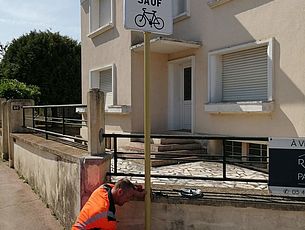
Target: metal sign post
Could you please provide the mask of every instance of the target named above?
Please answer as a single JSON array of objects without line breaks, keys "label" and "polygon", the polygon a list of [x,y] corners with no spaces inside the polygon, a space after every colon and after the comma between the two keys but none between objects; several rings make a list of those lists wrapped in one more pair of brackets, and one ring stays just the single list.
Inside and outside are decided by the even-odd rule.
[{"label": "metal sign post", "polygon": [[151,175],[150,142],[151,125],[150,106],[150,38],[151,32],[144,32],[144,140],[145,146],[144,150],[145,158],[145,193],[146,191],[145,200],[145,230],[151,230]]},{"label": "metal sign post", "polygon": [[150,140],[151,126],[150,103],[150,37],[151,33],[170,35],[173,31],[172,2],[172,0],[124,0],[124,25],[125,29],[140,31],[144,31],[144,136],[145,172],[145,189],[146,193],[145,200],[145,230],[151,230],[151,167]]}]

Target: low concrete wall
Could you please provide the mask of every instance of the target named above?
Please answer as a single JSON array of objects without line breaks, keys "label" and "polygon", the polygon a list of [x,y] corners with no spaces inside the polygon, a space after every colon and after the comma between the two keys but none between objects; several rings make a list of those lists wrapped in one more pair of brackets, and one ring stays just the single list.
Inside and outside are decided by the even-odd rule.
[{"label": "low concrete wall", "polygon": [[[188,200],[181,198],[164,198],[152,200],[152,229],[157,230],[247,230],[255,230],[259,229],[268,230],[305,230],[305,209],[304,204],[284,204],[268,202],[264,204],[260,201],[249,202],[245,200],[224,202],[223,199],[217,198],[213,200]],[[144,202],[134,201],[124,205],[121,209],[117,209],[118,229],[131,230],[141,230],[145,229],[144,224],[145,213]]]},{"label": "low concrete wall", "polygon": [[42,199],[51,209],[66,229],[70,229],[80,211],[81,205],[85,203],[87,199],[94,190],[103,183],[106,173],[109,169],[110,165],[110,156],[100,157],[89,157],[87,151],[82,150],[66,145],[29,134],[12,134],[14,155],[14,166],[18,173],[26,180],[36,193],[40,195]]},{"label": "low concrete wall", "polygon": [[[70,229],[82,206],[94,190],[103,183],[106,173],[109,169],[111,156],[97,157],[92,157],[85,151],[29,134],[12,134],[15,169],[32,187],[50,207],[66,229]],[[200,230],[204,229],[215,230],[254,230],[258,229],[271,230],[305,230],[305,201],[277,201],[268,196],[263,198],[252,199],[248,196],[237,199],[230,199],[223,195],[219,197],[210,195],[199,199],[187,199],[180,197],[154,197],[152,204],[152,230]],[[117,208],[118,229],[131,230],[144,230],[144,201],[133,201]]]},{"label": "low concrete wall", "polygon": [[9,166],[13,168],[14,166],[14,156],[13,143],[11,139],[10,141],[10,134],[16,132],[22,132],[27,131],[22,127],[23,123],[23,111],[22,107],[25,106],[29,106],[34,105],[34,101],[30,99],[12,99],[7,101],[5,107],[7,118],[7,128],[8,148],[9,162]]}]

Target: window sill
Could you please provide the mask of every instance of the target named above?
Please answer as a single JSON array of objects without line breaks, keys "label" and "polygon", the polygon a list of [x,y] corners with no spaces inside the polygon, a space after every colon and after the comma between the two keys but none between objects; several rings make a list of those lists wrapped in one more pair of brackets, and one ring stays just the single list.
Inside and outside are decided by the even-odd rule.
[{"label": "window sill", "polygon": [[211,113],[271,113],[274,109],[274,102],[270,101],[271,102],[251,101],[247,102],[243,102],[227,103],[210,103],[205,105],[205,111]]},{"label": "window sill", "polygon": [[[105,111],[105,113],[110,114],[129,114],[131,111],[131,107],[127,105],[109,105],[111,106],[106,106]],[[76,113],[83,114],[87,113],[87,108],[76,108]]]},{"label": "window sill", "polygon": [[109,30],[114,27],[113,23],[109,23],[105,25],[92,32],[87,35],[88,37],[92,39],[97,36]]},{"label": "window sill", "polygon": [[108,114],[129,114],[131,111],[131,107],[127,105],[113,105],[106,107],[105,112]]},{"label": "window sill", "polygon": [[228,2],[232,0],[209,0],[207,3],[210,8],[212,9]]},{"label": "window sill", "polygon": [[174,23],[176,23],[180,21],[184,20],[188,18],[190,18],[190,16],[189,12],[185,12],[183,13],[178,15],[174,17],[173,22]]}]

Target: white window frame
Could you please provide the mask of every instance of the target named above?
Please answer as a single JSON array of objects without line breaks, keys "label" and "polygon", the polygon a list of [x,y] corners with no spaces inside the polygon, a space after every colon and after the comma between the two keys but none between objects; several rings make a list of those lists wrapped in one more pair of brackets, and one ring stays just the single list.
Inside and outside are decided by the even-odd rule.
[{"label": "white window frame", "polygon": [[[208,102],[205,106],[205,111],[213,113],[229,113],[252,112],[272,112],[274,108],[273,101],[274,60],[273,62],[274,56],[273,48],[274,44],[274,39],[272,38],[267,40],[253,42],[240,45],[232,47],[209,52],[208,57]],[[268,58],[267,65],[267,89],[268,95],[267,101],[263,101],[223,102],[222,99],[222,84],[219,84],[219,81],[222,81],[221,68],[222,65],[221,60],[221,56],[225,54],[263,46],[267,46],[267,54]]]},{"label": "white window frame", "polygon": [[107,65],[102,67],[91,70],[90,69],[89,76],[89,89],[100,89],[100,72],[111,69],[112,71],[112,104],[108,106],[105,104],[106,111],[109,107],[116,105],[117,105],[117,97],[116,82],[115,65],[113,64],[110,65]]},{"label": "white window frame", "polygon": [[99,14],[97,15],[93,15],[92,12],[92,1],[100,1],[98,0],[89,0],[89,32],[87,36],[92,39],[93,38],[113,28],[114,26],[114,0],[108,0],[111,1],[111,12],[110,21],[104,25],[103,25],[98,28],[94,30],[91,30],[92,19],[93,20],[99,20]]},{"label": "white window frame", "polygon": [[[186,2],[186,11],[180,14],[175,16],[173,14],[173,22],[175,23],[190,17],[190,0],[185,0]],[[171,0],[174,2],[172,3],[173,5],[176,0]]]}]

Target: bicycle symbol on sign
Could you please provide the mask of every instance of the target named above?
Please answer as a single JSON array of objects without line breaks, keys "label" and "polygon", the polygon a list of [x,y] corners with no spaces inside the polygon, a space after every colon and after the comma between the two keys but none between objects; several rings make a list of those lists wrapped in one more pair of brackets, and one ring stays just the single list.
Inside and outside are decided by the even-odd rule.
[{"label": "bicycle symbol on sign", "polygon": [[[160,30],[163,29],[164,25],[164,22],[162,18],[156,16],[156,12],[158,11],[153,10],[152,12],[148,12],[147,13],[146,8],[142,8],[143,12],[144,13],[136,15],[135,20],[136,25],[139,27],[143,27],[146,25],[147,21],[152,28],[153,25],[156,29]],[[152,15],[149,19],[148,15]]]}]

